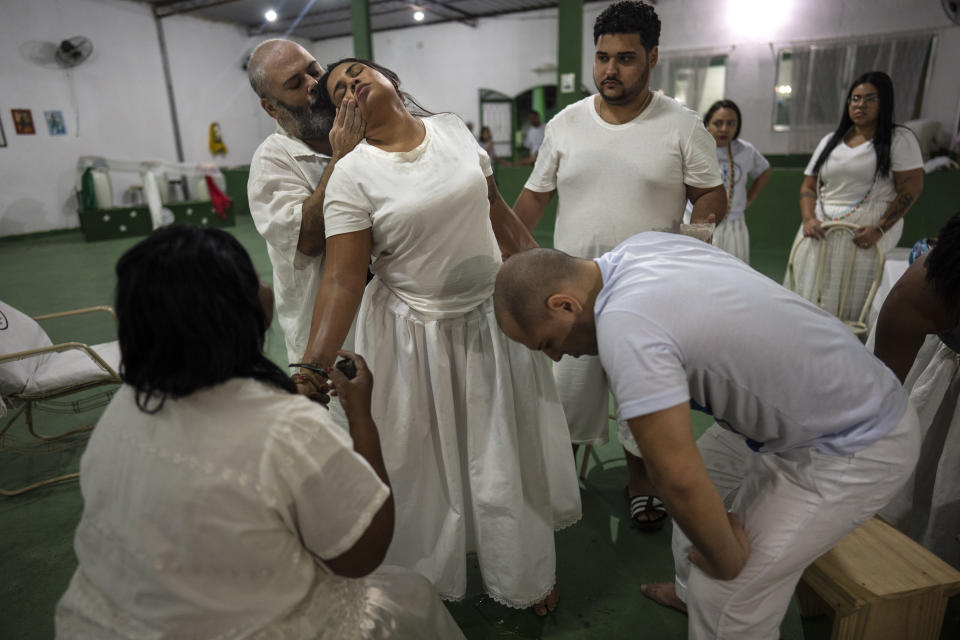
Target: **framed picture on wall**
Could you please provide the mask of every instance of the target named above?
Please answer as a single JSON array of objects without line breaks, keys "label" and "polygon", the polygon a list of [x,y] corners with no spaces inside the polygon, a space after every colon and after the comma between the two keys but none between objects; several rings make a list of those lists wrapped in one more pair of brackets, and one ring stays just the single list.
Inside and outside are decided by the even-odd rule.
[{"label": "framed picture on wall", "polygon": [[5,136],[3,128],[2,120],[0,120],[0,147],[5,147],[7,146],[7,142]]},{"label": "framed picture on wall", "polygon": [[23,135],[35,134],[35,129],[30,109],[12,109],[11,112],[13,118],[16,134]]},{"label": "framed picture on wall", "polygon": [[53,111],[44,111],[44,118],[47,124],[48,129],[50,136],[62,135],[66,135],[66,130],[65,121],[61,110],[55,110]]}]

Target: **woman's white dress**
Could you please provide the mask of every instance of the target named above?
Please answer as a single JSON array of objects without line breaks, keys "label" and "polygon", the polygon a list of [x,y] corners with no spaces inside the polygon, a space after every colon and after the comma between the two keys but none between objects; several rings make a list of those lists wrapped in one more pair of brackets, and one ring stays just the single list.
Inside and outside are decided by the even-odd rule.
[{"label": "woman's white dress", "polygon": [[491,174],[489,158],[456,115],[443,114],[423,119],[427,132],[422,143],[410,152],[389,153],[363,142],[338,163],[326,189],[324,214],[327,237],[372,228],[372,271],[376,276],[365,291],[356,324],[358,352],[366,358],[374,375],[373,416],[391,427],[381,430],[385,460],[397,503],[397,525],[387,562],[415,569],[430,579],[445,599],[462,599],[466,590],[466,553],[475,549],[486,590],[495,600],[516,607],[527,607],[543,599],[556,583],[554,531],[580,519],[579,488],[567,429],[548,358],[506,338],[497,325],[492,306],[493,283],[502,259],[490,224],[486,177]]},{"label": "woman's white dress", "polygon": [[463,637],[430,583],[407,569],[383,567],[361,580],[334,575],[323,563],[355,545],[391,491],[353,448],[350,438],[319,404],[252,379],[236,378],[177,400],[168,400],[157,414],[145,414],[136,407],[133,388],[122,386],[97,424],[81,461],[80,482],[85,508],[73,542],[79,566],[56,609],[56,637],[65,639],[154,640],[236,638],[264,640],[343,639],[371,640]]},{"label": "woman's white dress", "polygon": [[[769,163],[751,143],[738,139],[730,141],[729,147],[717,148],[717,157],[723,183],[730,205],[728,213],[724,220],[716,227],[713,238],[713,245],[724,250],[749,264],[749,233],[745,218],[745,211],[747,204],[747,179],[755,180],[770,167]],[[731,175],[733,179],[733,188],[732,195],[730,189]],[[732,166],[730,159],[731,151],[733,161]]]},{"label": "woman's white dress", "polygon": [[[817,219],[823,222],[838,220],[859,226],[876,225],[896,196],[894,173],[923,167],[919,144],[915,135],[908,129],[899,126],[894,129],[891,145],[891,170],[887,176],[875,178],[876,158],[872,140],[853,148],[842,141],[835,147],[820,170],[818,196],[815,211]],[[849,292],[843,310],[839,309],[840,291],[847,247],[828,248],[825,263],[825,275],[821,305],[842,319],[857,320],[871,287],[874,271],[883,267],[878,265],[875,249],[852,248],[856,254]],[[789,266],[783,284],[810,300],[817,302],[817,264],[820,241],[807,239],[796,252],[794,259],[794,277],[792,282]],[[885,253],[898,244],[904,224],[902,218],[888,229],[876,245]],[[805,175],[814,176],[814,164],[832,135],[828,134],[820,141],[805,170]],[[794,248],[803,240],[802,223],[794,239]],[[868,192],[869,196],[853,211]],[[844,238],[843,243],[853,243]]]},{"label": "woman's white dress", "polygon": [[960,353],[956,350],[960,345],[960,326],[952,332],[953,348],[936,335],[930,335],[923,344],[905,381],[905,388],[917,410],[924,436],[920,457],[915,472],[881,514],[893,524],[955,567],[960,570],[960,545],[956,538],[960,530]]}]

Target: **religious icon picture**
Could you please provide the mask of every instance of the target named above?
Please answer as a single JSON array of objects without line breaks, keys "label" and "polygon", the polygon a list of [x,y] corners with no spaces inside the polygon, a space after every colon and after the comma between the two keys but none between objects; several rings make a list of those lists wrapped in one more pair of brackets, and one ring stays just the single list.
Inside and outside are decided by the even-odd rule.
[{"label": "religious icon picture", "polygon": [[35,130],[31,112],[29,109],[12,109],[11,112],[13,119],[16,133],[20,135],[31,134],[35,134]]},{"label": "religious icon picture", "polygon": [[44,117],[46,121],[49,133],[51,136],[60,135],[66,135],[66,130],[65,121],[61,110],[55,110],[53,111],[44,111]]}]

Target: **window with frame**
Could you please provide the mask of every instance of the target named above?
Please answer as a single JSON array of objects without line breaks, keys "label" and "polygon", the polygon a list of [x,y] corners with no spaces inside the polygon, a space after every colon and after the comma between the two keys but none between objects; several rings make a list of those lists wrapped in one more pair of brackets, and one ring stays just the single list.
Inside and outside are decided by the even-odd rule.
[{"label": "window with frame", "polygon": [[699,55],[667,54],[661,56],[651,75],[650,87],[672,97],[689,108],[703,114],[713,102],[724,98],[726,89],[726,55]]},{"label": "window with frame", "polygon": [[799,44],[783,48],[778,51],[774,107],[774,129],[781,131],[792,129],[834,127],[843,111],[846,93],[854,79],[866,72],[877,70],[886,72],[894,83],[895,119],[900,122],[919,117],[925,86],[926,73],[935,42],[935,36],[928,34],[852,42]]}]

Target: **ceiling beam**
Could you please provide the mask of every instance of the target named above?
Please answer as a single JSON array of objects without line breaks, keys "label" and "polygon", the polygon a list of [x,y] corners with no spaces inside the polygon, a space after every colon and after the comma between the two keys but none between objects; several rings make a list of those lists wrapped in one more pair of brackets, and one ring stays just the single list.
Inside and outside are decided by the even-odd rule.
[{"label": "ceiling beam", "polygon": [[426,10],[433,11],[432,7],[438,7],[450,12],[461,17],[440,16],[448,20],[455,20],[476,29],[479,16],[452,6],[446,2],[435,0],[428,0],[423,6]]},{"label": "ceiling beam", "polygon": [[162,18],[199,11],[221,5],[235,2],[238,0],[163,0],[153,3],[153,12],[156,17]]}]

